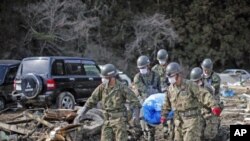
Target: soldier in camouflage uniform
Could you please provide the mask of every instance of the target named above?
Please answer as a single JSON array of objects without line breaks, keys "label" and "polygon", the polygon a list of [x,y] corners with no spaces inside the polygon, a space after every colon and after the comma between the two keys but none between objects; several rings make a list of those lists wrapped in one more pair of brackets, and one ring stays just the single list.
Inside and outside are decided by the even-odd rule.
[{"label": "soldier in camouflage uniform", "polygon": [[166,91],[169,84],[168,80],[165,73],[166,71],[168,56],[168,54],[166,50],[164,49],[160,49],[157,53],[157,59],[159,63],[160,64],[156,64],[152,69],[154,71],[158,73],[160,77],[161,84],[161,88],[162,92],[165,92]]},{"label": "soldier in camouflage uniform", "polygon": [[[203,108],[202,109],[202,115],[205,120],[204,138],[206,140],[213,140],[216,136],[218,132],[219,128],[219,118],[212,113],[211,109],[205,107]],[[199,85],[200,89],[204,89],[203,88],[209,91],[212,96],[214,95],[214,89],[208,84],[204,84],[202,81],[202,76],[203,72],[201,68],[197,67],[195,68],[193,68],[190,74],[190,80],[194,82]],[[218,105],[220,104],[218,103],[217,103]]]},{"label": "soldier in camouflage uniform", "polygon": [[[160,82],[160,78],[158,74],[156,72],[152,71],[149,70],[149,66],[150,62],[148,57],[143,55],[137,59],[137,67],[139,68],[140,72],[135,75],[134,80],[134,85],[137,90],[139,94],[139,96],[138,97],[141,103],[142,104],[146,98],[153,94],[161,92]],[[140,117],[140,123],[144,134],[144,138],[150,141],[153,141],[154,139],[154,135],[155,131],[154,127],[151,126],[146,123],[143,118],[143,112],[141,108]]]},{"label": "soldier in camouflage uniform", "polygon": [[215,92],[214,91],[214,96],[218,103],[220,102],[220,96],[219,98],[220,94],[219,95],[220,91],[220,86],[221,80],[218,74],[213,71],[213,61],[212,63],[211,59],[204,59],[201,65],[201,66],[203,70],[203,80],[204,84],[206,84],[211,85]]},{"label": "soldier in camouflage uniform", "polygon": [[127,116],[125,104],[127,100],[134,110],[133,119],[134,123],[139,125],[139,110],[141,105],[138,99],[132,91],[128,87],[124,85],[120,82],[116,80],[115,76],[117,75],[117,71],[115,67],[111,64],[107,64],[103,66],[101,72],[102,80],[102,84],[99,85],[94,91],[83,107],[78,111],[78,115],[75,119],[74,123],[79,123],[83,115],[91,108],[95,106],[100,101],[101,101],[104,113],[104,124],[102,128],[101,141],[128,141],[127,132]]},{"label": "soldier in camouflage uniform", "polygon": [[201,107],[212,108],[213,114],[219,116],[221,111],[217,105],[213,98],[209,92],[203,89],[199,89],[198,85],[190,81],[183,79],[180,66],[178,63],[172,62],[167,66],[166,71],[169,78],[170,86],[168,92],[166,96],[164,105],[162,111],[161,123],[164,124],[166,121],[166,116],[170,111],[171,109],[174,110],[175,115],[174,116],[175,131],[174,132],[174,141],[201,141],[203,136],[203,119],[201,115]]}]

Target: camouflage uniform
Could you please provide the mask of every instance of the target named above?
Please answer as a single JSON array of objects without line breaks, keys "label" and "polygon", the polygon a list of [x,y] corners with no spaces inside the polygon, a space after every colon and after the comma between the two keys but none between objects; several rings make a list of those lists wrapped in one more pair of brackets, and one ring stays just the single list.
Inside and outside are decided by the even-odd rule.
[{"label": "camouflage uniform", "polygon": [[104,124],[102,128],[102,132],[101,139],[103,141],[127,141],[128,137],[127,136],[127,117],[126,108],[125,104],[128,100],[131,107],[138,108],[142,107],[138,99],[135,95],[129,88],[118,81],[116,81],[116,83],[114,87],[108,87],[108,85],[100,84],[95,90],[87,101],[85,105],[87,108],[91,108],[95,106],[99,101],[102,103],[104,112]]},{"label": "camouflage uniform", "polygon": [[151,69],[154,71],[158,73],[160,77],[161,88],[162,92],[166,91],[168,86],[168,80],[166,76],[166,65],[163,65],[157,64]]},{"label": "camouflage uniform", "polygon": [[[158,74],[157,73],[153,71],[149,71],[147,74],[143,75],[139,73],[135,75],[134,80],[134,85],[137,90],[139,94],[138,98],[139,98],[141,104],[143,104],[144,100],[152,94],[161,92],[160,82],[160,78]],[[143,117],[143,113],[142,108],[140,113],[141,123],[142,129],[144,133],[145,138],[147,136],[146,133],[147,131],[148,133],[148,140],[154,140],[154,137],[155,131],[154,127],[150,126],[144,122]]]},{"label": "camouflage uniform", "polygon": [[214,96],[217,102],[219,103],[220,99],[220,84],[221,80],[218,74],[214,72],[212,72],[211,76],[207,78],[206,79],[203,75],[203,81],[205,85],[211,85],[214,89]]},{"label": "camouflage uniform", "polygon": [[208,108],[215,106],[216,106],[216,102],[214,101],[212,96],[207,90],[203,89],[199,89],[198,85],[190,81],[184,80],[182,80],[181,85],[182,86],[176,86],[170,85],[169,90],[166,97],[162,112],[162,117],[165,117],[168,112],[172,109],[173,109],[175,113],[174,122],[175,126],[174,137],[174,141],[201,141],[203,136],[203,132],[204,122],[200,110],[202,106],[204,106]]},{"label": "camouflage uniform", "polygon": [[[211,109],[209,109],[205,107],[203,108],[202,109],[202,115],[205,121],[204,130],[204,138],[207,140],[213,140],[216,136],[219,130],[219,126],[220,122],[219,117],[215,116],[212,112]],[[207,84],[202,87],[199,88],[203,89],[203,88],[209,91],[212,96],[214,95],[214,89],[210,86],[212,85]],[[217,103],[218,105],[220,104],[218,103]]]}]

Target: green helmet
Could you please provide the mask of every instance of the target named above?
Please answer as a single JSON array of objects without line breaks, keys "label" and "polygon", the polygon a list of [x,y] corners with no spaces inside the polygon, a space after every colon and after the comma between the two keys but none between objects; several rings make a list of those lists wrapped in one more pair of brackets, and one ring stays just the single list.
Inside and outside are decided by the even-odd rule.
[{"label": "green helmet", "polygon": [[166,60],[168,58],[168,54],[166,50],[164,49],[160,49],[157,53],[157,60]]},{"label": "green helmet", "polygon": [[168,77],[171,77],[175,75],[180,73],[181,72],[181,68],[179,64],[175,62],[173,62],[169,64],[168,65],[166,69],[166,73]]},{"label": "green helmet", "polygon": [[117,74],[117,70],[113,64],[108,64],[104,65],[101,69],[101,76],[104,77],[115,77]]},{"label": "green helmet", "polygon": [[192,69],[190,75],[190,80],[195,81],[197,81],[201,79],[202,77],[203,72],[201,68],[200,67],[196,67]]},{"label": "green helmet", "polygon": [[207,69],[212,70],[213,68],[213,63],[211,59],[207,58],[208,59],[204,59],[201,65],[201,67]]},{"label": "green helmet", "polygon": [[137,66],[138,68],[142,68],[150,64],[150,61],[148,57],[144,55],[140,56],[137,60]]}]

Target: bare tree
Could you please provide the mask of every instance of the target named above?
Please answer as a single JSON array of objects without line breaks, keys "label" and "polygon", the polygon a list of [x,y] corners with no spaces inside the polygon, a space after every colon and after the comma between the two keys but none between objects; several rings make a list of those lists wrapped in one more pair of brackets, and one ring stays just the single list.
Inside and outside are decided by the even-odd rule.
[{"label": "bare tree", "polygon": [[27,29],[27,33],[22,45],[28,49],[32,49],[31,46],[35,46],[38,53],[38,55],[49,54],[55,55],[68,54],[77,54],[77,52],[81,54],[86,46],[91,42],[93,42],[92,39],[94,37],[98,39],[100,22],[99,18],[94,16],[88,17],[84,14],[89,11],[86,9],[86,5],[79,0],[45,0],[34,3],[29,4],[24,8],[21,11],[26,20],[26,24],[23,26]]},{"label": "bare tree", "polygon": [[178,37],[173,28],[169,19],[166,19],[164,15],[160,14],[155,14],[152,16],[137,16],[134,20],[134,26],[133,26],[135,33],[135,40],[131,42],[126,45],[126,59],[132,59],[136,57],[136,54],[146,54],[155,58],[156,53],[159,48],[174,47],[176,42],[178,41]]}]

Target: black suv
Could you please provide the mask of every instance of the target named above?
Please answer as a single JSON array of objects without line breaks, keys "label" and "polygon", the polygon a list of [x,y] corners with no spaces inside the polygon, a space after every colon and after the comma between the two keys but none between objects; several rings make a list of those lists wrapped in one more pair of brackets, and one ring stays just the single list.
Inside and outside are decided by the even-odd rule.
[{"label": "black suv", "polygon": [[11,94],[13,90],[14,79],[16,75],[18,68],[21,62],[20,60],[0,60],[0,110],[4,109],[6,103],[11,101]]},{"label": "black suv", "polygon": [[23,59],[17,73],[15,81],[15,93],[13,93],[14,100],[18,100],[24,105],[39,105],[48,106],[55,105],[59,108],[68,109],[74,108],[75,102],[85,102],[88,97],[90,96],[93,91],[101,82],[100,69],[94,60],[89,59],[85,58],[75,57],[57,57],[31,57]]}]

